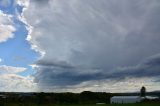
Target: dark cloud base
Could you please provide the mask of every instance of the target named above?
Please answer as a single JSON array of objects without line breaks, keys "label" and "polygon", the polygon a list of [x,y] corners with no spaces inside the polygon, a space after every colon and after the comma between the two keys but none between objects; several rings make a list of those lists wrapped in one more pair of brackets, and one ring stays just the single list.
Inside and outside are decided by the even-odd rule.
[{"label": "dark cloud base", "polygon": [[[52,65],[47,66],[45,62],[44,64],[41,63],[40,67],[38,70],[37,68],[38,72],[35,76],[35,82],[43,85],[44,86],[53,86],[51,85],[58,86],[63,86],[80,84],[82,82],[89,81],[93,81],[109,79],[115,80],[119,81],[124,79],[127,77],[134,78],[153,77],[159,77],[160,75],[160,54],[158,54],[147,59],[141,63],[135,66],[126,67],[122,67],[114,70],[113,72],[109,74],[105,71],[93,73],[78,73],[78,71],[82,71],[82,69],[76,69],[76,67],[72,68],[70,67],[72,66],[61,66],[63,67],[57,66],[59,67]],[[65,68],[66,67],[68,68]]]}]

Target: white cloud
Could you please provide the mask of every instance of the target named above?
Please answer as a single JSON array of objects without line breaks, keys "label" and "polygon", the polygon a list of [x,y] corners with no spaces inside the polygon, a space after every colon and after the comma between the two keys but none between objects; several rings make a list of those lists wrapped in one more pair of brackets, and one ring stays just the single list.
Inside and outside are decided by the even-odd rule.
[{"label": "white cloud", "polygon": [[33,81],[33,78],[29,76],[22,76],[18,74],[27,70],[25,69],[27,68],[19,67],[15,67],[11,66],[1,65],[0,68],[0,91],[15,92],[29,92],[36,91],[36,85]]},{"label": "white cloud", "polygon": [[0,68],[0,73],[6,73],[4,74],[8,73],[12,73],[15,74],[23,72],[27,69],[26,68],[20,67],[15,67],[11,66],[1,65]]},{"label": "white cloud", "polygon": [[31,92],[36,91],[36,84],[34,84],[32,79],[28,77],[21,76],[16,74],[3,74],[1,75],[0,73],[0,91],[15,92]]},{"label": "white cloud", "polygon": [[16,0],[16,3],[21,6],[28,7],[29,3],[29,0]]},{"label": "white cloud", "polygon": [[1,64],[2,60],[0,57],[0,62]]},{"label": "white cloud", "polygon": [[14,34],[13,34],[16,30],[16,29],[13,24],[13,22],[11,18],[13,17],[10,15],[4,14],[0,9],[0,43],[3,42],[7,41],[9,38],[13,38],[14,36]]}]

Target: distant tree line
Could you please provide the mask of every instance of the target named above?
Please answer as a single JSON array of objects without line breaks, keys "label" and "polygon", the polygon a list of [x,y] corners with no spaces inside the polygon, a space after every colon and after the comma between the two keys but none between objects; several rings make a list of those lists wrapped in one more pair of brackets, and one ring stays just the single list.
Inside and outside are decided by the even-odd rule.
[{"label": "distant tree line", "polygon": [[[109,103],[110,101],[110,97],[113,96],[109,93],[101,92],[97,92],[85,91],[81,93],[72,93],[68,92],[62,93],[42,93],[44,92],[38,93],[34,93],[30,95],[16,94],[12,94],[8,95],[8,96],[5,100],[5,102],[8,103],[13,103],[11,102],[22,104],[33,103],[38,105],[45,104],[88,104],[105,103]],[[0,100],[3,101],[4,101],[4,100]]]},{"label": "distant tree line", "polygon": [[81,93],[69,93],[71,92],[63,93],[40,93],[36,94],[36,97],[38,104],[44,104],[48,103],[55,104],[90,104],[103,103],[101,102],[105,103],[109,103],[110,101],[110,97],[112,96],[108,93],[102,92],[95,92],[85,91]]}]

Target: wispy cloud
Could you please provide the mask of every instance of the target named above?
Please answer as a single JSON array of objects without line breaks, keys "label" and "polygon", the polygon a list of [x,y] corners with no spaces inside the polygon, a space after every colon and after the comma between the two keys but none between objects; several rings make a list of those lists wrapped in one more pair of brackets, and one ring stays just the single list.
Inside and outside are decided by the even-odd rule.
[{"label": "wispy cloud", "polygon": [[1,74],[6,73],[4,74],[8,73],[12,73],[15,74],[20,73],[26,70],[26,68],[20,67],[16,67],[3,65],[0,65],[0,72]]}]

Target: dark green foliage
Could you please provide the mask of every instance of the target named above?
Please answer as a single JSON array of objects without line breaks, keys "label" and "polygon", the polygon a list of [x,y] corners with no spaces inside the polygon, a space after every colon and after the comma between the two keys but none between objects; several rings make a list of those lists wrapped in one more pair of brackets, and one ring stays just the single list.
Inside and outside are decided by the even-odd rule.
[{"label": "dark green foliage", "polygon": [[[105,103],[109,103],[110,99],[110,97],[111,97],[109,93],[99,92],[95,92],[85,91],[81,93],[72,93],[68,92],[62,93],[42,93],[44,92],[38,93],[33,93],[29,94],[25,93],[13,94],[7,94],[8,96],[6,99],[6,103],[16,103],[26,105],[28,105],[28,103],[31,103],[39,105],[54,104],[65,105],[65,104],[69,105],[74,104],[88,104]],[[1,104],[0,106],[2,106],[2,102]]]},{"label": "dark green foliage", "polygon": [[54,93],[53,96],[53,100],[55,104],[74,104],[78,103],[78,94],[70,93]]},{"label": "dark green foliage", "polygon": [[144,97],[146,96],[146,88],[143,86],[140,91],[141,93],[141,95],[139,96]]},{"label": "dark green foliage", "polygon": [[95,92],[85,91],[81,93],[80,96],[80,103],[85,104],[89,104],[104,103],[109,103],[110,99],[110,95],[106,93],[102,92]]}]

